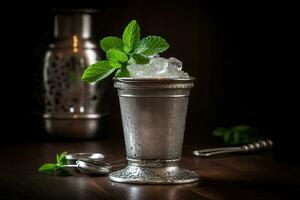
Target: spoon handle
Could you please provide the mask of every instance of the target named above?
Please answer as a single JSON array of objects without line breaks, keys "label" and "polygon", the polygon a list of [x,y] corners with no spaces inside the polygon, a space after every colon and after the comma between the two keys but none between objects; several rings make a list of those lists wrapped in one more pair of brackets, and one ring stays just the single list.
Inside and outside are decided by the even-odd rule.
[{"label": "spoon handle", "polygon": [[246,144],[248,145],[243,145],[239,147],[234,147],[216,148],[209,149],[197,150],[193,151],[193,154],[196,156],[204,157],[208,157],[216,155],[226,154],[240,152],[253,152],[269,148],[273,147],[273,143],[272,140],[268,139],[264,139],[266,140],[260,140],[254,143]]},{"label": "spoon handle", "polygon": [[62,165],[62,167],[69,168],[77,168],[79,166],[77,165]]}]

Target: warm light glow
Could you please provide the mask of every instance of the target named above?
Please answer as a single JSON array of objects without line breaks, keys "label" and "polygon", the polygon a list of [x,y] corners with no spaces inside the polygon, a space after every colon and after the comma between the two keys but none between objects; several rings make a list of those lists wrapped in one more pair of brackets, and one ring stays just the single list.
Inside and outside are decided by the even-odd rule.
[{"label": "warm light glow", "polygon": [[84,113],[84,109],[85,110],[83,106],[80,106],[80,113]]},{"label": "warm light glow", "polygon": [[76,53],[78,52],[78,39],[77,35],[74,35],[73,38],[73,52]]},{"label": "warm light glow", "polygon": [[74,113],[75,110],[73,106],[70,106],[69,108],[69,112],[72,113]]}]

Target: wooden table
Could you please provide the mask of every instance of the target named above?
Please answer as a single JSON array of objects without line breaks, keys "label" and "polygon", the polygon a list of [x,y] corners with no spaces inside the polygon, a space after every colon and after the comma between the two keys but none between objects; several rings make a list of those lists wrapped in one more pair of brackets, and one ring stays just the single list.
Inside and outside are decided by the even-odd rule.
[{"label": "wooden table", "polygon": [[191,145],[185,142],[183,153],[182,166],[188,169],[195,170],[201,177],[201,181],[193,184],[179,185],[138,185],[114,183],[108,180],[107,176],[90,176],[78,174],[74,176],[64,177],[54,177],[38,174],[37,169],[43,162],[54,161],[54,157],[56,153],[66,150],[70,152],[100,152],[106,155],[108,162],[123,159],[125,158],[124,144],[122,138],[111,138],[97,141],[87,142],[37,142],[13,144],[6,144],[1,146],[0,197],[0,199],[11,199],[15,200],[20,199],[60,199],[71,200],[82,199],[86,200],[101,199],[130,199],[134,200],[143,199],[155,200],[160,199],[211,199],[215,200],[220,199],[237,199],[241,200],[270,199],[292,199],[294,194],[296,200],[299,196],[300,186],[300,172],[298,167],[277,162],[272,159],[272,152],[253,155],[240,155],[207,159],[200,159],[192,155],[192,149],[204,147],[200,145]]}]

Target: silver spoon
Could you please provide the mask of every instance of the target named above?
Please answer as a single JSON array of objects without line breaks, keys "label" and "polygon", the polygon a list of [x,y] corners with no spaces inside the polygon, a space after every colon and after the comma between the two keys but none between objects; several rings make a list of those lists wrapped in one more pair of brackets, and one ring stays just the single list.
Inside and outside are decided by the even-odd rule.
[{"label": "silver spoon", "polygon": [[[79,160],[76,160],[74,165],[73,163],[75,159],[71,159],[71,163],[70,160],[68,158],[74,158],[74,155],[73,157],[69,156],[67,156],[67,159],[68,159],[70,164],[68,165],[63,165],[63,167],[68,168],[75,168],[80,172],[84,174],[95,175],[106,175],[113,171],[113,169],[114,169],[121,166],[125,166],[126,162],[126,160],[122,160],[111,163],[102,162],[101,160],[97,159],[95,159],[87,158],[87,155],[82,156],[84,154],[88,154],[86,153],[80,153],[81,157],[82,157],[81,159],[79,155]],[[91,153],[94,154],[96,153]]]},{"label": "silver spoon", "polygon": [[260,140],[254,143],[249,144],[240,146],[238,147],[234,147],[216,148],[209,149],[197,150],[193,151],[193,154],[196,156],[205,157],[209,157],[211,156],[225,154],[239,152],[253,152],[273,147],[273,143],[272,140],[268,139],[264,139],[266,140]]},{"label": "silver spoon", "polygon": [[67,159],[69,164],[74,165],[76,164],[76,161],[81,160],[90,160],[101,161],[106,157],[103,154],[99,153],[89,153],[86,152],[82,153],[70,153],[66,155],[66,159]]},{"label": "silver spoon", "polygon": [[63,165],[63,167],[68,168],[75,168],[80,172],[84,174],[95,175],[105,175],[111,172],[112,167],[110,164],[99,161],[87,160],[77,160],[76,163],[77,164]]}]

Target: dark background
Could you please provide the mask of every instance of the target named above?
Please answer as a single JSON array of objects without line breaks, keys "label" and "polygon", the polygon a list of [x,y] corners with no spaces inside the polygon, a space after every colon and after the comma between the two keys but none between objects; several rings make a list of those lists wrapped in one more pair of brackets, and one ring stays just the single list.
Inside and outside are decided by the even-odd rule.
[{"label": "dark background", "polygon": [[[31,5],[21,4],[6,6],[9,14],[2,13],[1,44],[2,48],[1,81],[1,107],[3,118],[1,136],[3,142],[40,140],[40,133],[36,133],[37,122],[31,117],[33,102],[32,92],[33,84],[33,61],[35,53],[40,43],[46,41],[51,35],[52,22],[51,9],[56,8],[94,8],[102,10],[96,17],[95,38],[98,40],[107,35],[121,35],[123,29],[131,19],[136,19],[140,24],[143,36],[151,34],[159,35],[167,39],[171,48],[161,56],[168,57],[173,56],[184,62],[184,70],[197,79],[192,93],[187,121],[187,129],[186,134],[187,140],[200,141],[211,137],[211,130],[216,127],[246,124],[257,128],[265,135],[275,140],[279,147],[280,154],[286,156],[293,152],[293,144],[296,132],[287,132],[286,128],[296,126],[284,121],[289,120],[290,115],[284,114],[285,110],[293,109],[293,104],[285,99],[290,99],[288,92],[291,87],[286,88],[284,83],[290,78],[283,75],[287,68],[281,63],[283,55],[286,50],[280,47],[282,32],[288,31],[286,23],[282,18],[284,9],[281,3],[227,1],[155,1],[106,1],[79,0],[70,2],[52,1],[45,1]],[[115,90],[111,87],[112,113],[110,124],[111,130],[108,130],[108,138],[110,132],[122,134],[118,101]]]}]

